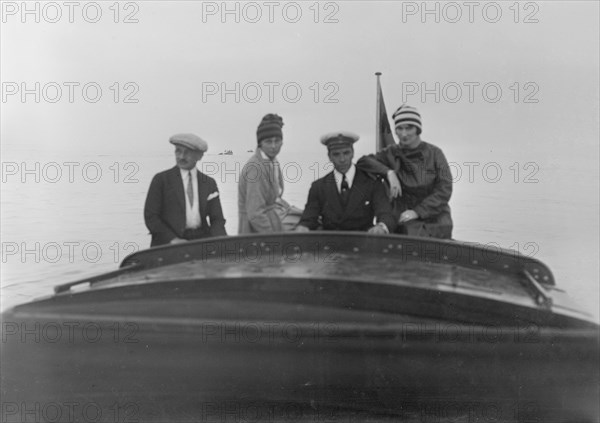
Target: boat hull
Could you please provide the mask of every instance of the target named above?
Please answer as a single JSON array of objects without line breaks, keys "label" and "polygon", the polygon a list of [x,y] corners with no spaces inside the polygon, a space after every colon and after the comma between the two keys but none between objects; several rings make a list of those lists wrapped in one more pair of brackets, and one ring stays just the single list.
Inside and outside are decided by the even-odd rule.
[{"label": "boat hull", "polygon": [[[337,421],[352,417],[401,419],[408,421],[492,421],[595,422],[598,416],[598,337],[593,328],[569,330],[531,326],[512,327],[443,322],[400,315],[387,321],[375,313],[332,313],[315,306],[305,306],[291,314],[285,307],[268,308],[268,319],[256,314],[259,303],[244,301],[220,305],[238,308],[236,319],[225,319],[220,315],[190,318],[163,314],[139,297],[139,306],[147,307],[148,313],[112,315],[95,310],[92,317],[47,308],[41,315],[25,310],[4,315],[2,363],[3,421],[20,421],[37,414],[40,420],[65,421],[123,421],[296,421],[322,419]],[[173,299],[171,307],[184,309],[190,305]],[[59,409],[63,419],[53,419]],[[196,307],[203,308],[204,303],[195,301]]]},{"label": "boat hull", "polygon": [[117,272],[56,287],[56,295],[13,308],[2,315],[2,421],[295,421],[351,421],[380,420],[426,422],[597,422],[600,415],[598,408],[600,355],[598,325],[564,301],[563,294],[554,287],[551,272],[538,261],[502,253],[491,264],[482,266],[486,251],[460,244],[398,237],[370,237],[354,234],[310,236],[285,234],[266,237],[230,237],[148,250],[128,257]]}]

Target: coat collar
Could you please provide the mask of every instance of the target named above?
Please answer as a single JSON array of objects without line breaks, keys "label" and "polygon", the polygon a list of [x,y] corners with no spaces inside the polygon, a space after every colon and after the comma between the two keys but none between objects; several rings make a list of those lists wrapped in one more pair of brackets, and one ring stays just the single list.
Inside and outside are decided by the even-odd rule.
[{"label": "coat collar", "polygon": [[[264,154],[260,148],[257,148],[255,153],[253,157],[263,166],[265,170],[265,174],[268,175],[267,179],[272,186],[274,190],[278,191],[278,197],[282,197],[284,189],[284,185],[283,176],[280,163],[276,159],[272,161]],[[277,164],[276,168],[278,173],[279,186],[277,187],[274,182],[275,178],[270,174],[273,170],[273,163]]]}]

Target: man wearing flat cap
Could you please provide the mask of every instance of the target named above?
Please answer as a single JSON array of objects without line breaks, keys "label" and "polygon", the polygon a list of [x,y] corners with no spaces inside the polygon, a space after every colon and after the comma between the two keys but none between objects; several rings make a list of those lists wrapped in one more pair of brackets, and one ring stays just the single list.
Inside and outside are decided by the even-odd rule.
[{"label": "man wearing flat cap", "polygon": [[152,236],[151,247],[214,236],[226,235],[225,226],[218,190],[215,180],[197,170],[196,165],[208,148],[207,143],[199,137],[193,134],[178,134],[171,137],[169,142],[175,146],[176,166],[154,176],[147,195],[144,211],[145,223]]},{"label": "man wearing flat cap", "polygon": [[302,213],[302,210],[291,205],[282,198],[284,187],[283,175],[277,157],[283,144],[283,135],[282,131],[283,121],[278,114],[267,114],[261,120],[256,132],[258,147],[253,155],[244,166],[241,173],[238,188],[238,209],[239,221],[238,234],[276,232],[294,230]]},{"label": "man wearing flat cap", "polygon": [[328,148],[328,156],[334,167],[333,171],[313,183],[310,189],[304,212],[296,230],[301,231],[315,230],[321,228],[325,230],[366,231],[373,234],[386,234],[392,232],[395,228],[395,220],[383,184],[379,181],[369,177],[366,173],[356,168],[352,161],[354,154],[353,144],[360,138],[351,132],[340,131],[321,136],[321,143]]}]

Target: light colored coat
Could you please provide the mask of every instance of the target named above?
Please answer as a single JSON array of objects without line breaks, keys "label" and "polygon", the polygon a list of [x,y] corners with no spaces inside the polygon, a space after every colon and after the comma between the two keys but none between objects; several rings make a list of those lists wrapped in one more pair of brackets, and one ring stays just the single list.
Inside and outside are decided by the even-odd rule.
[{"label": "light colored coat", "polygon": [[241,172],[238,188],[238,212],[239,218],[238,233],[243,234],[261,232],[278,232],[283,230],[281,218],[290,208],[289,204],[280,198],[280,193],[283,193],[283,177],[280,166],[276,167],[278,177],[276,178],[273,171],[274,167],[272,161],[262,157],[260,149],[257,149],[255,153],[244,166]]}]

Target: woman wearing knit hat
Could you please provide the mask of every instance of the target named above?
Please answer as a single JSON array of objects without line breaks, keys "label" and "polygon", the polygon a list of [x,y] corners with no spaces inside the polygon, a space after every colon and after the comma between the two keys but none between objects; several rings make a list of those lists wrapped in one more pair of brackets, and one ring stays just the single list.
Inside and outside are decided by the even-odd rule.
[{"label": "woman wearing knit hat", "polygon": [[283,120],[278,114],[267,114],[262,119],[257,129],[257,139],[258,147],[255,153],[248,161],[242,170],[238,188],[238,212],[239,218],[238,233],[275,232],[295,229],[303,211],[293,206],[282,198],[284,188],[282,171],[276,158],[282,148],[283,136],[282,130]]},{"label": "woman wearing knit hat", "polygon": [[452,176],[446,159],[441,149],[421,139],[422,127],[421,115],[416,108],[402,104],[393,115],[398,143],[387,147],[373,155],[363,156],[357,163],[357,168],[386,179],[390,186],[390,194],[393,199],[393,210],[398,223],[396,232],[410,235],[450,239],[452,235],[453,224],[449,204],[452,191]]}]

